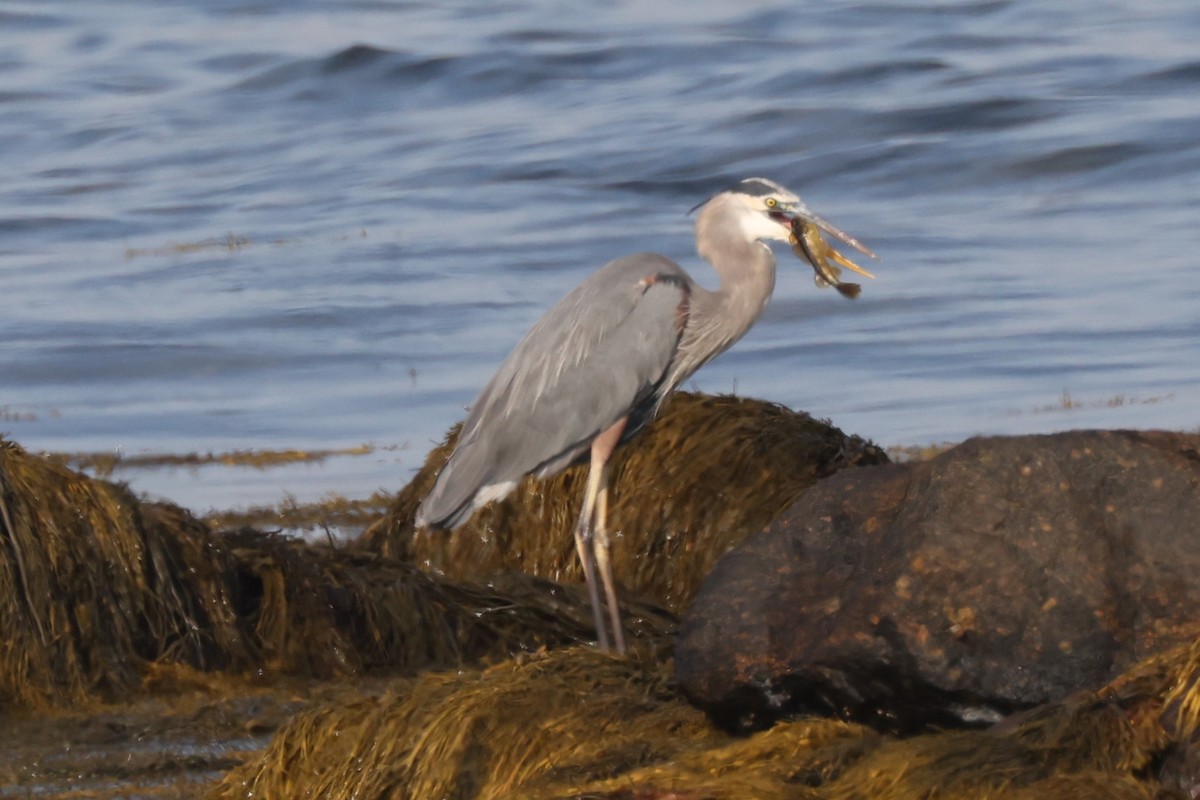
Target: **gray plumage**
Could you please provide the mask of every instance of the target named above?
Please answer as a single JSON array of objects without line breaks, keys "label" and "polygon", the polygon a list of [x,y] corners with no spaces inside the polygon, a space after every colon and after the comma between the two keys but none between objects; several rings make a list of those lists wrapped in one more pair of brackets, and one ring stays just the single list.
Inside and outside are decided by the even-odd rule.
[{"label": "gray plumage", "polygon": [[771,181],[753,177],[715,196],[701,206],[696,221],[697,250],[718,275],[720,287],[712,292],[695,283],[679,265],[660,255],[646,253],[620,258],[600,268],[547,312],[509,354],[473,405],[450,457],[416,514],[417,527],[455,528],[479,507],[506,495],[524,475],[552,476],[591,450],[591,473],[576,536],[602,647],[609,644],[593,572],[598,567],[604,583],[617,650],[625,649],[608,560],[604,515],[607,504],[608,461],[615,443],[632,435],[656,413],[665,397],[701,366],[736,342],[762,314],[775,285],[775,258],[764,241],[788,241],[793,219],[803,218],[869,252],[807,209],[799,197]]},{"label": "gray plumage", "polygon": [[453,528],[465,522],[478,505],[475,497],[496,498],[489,488],[519,481],[525,474],[552,477],[587,451],[593,438],[635,408],[656,401],[680,338],[675,318],[691,287],[686,274],[676,263],[655,254],[639,254],[618,259],[602,267],[550,309],[509,354],[480,395],[463,424],[456,448],[418,512],[417,526]]}]

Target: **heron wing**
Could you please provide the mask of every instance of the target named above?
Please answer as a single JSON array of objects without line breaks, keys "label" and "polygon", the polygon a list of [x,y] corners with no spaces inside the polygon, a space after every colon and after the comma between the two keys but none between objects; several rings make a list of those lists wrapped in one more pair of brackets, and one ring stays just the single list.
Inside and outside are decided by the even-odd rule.
[{"label": "heron wing", "polygon": [[616,260],[601,268],[549,310],[515,347],[482,392],[465,421],[456,448],[418,514],[420,522],[452,528],[463,521],[477,505],[504,494],[523,476],[534,471],[543,476],[555,474],[587,450],[593,438],[652,398],[674,356],[687,309],[690,280],[680,266],[658,255],[641,254]]}]

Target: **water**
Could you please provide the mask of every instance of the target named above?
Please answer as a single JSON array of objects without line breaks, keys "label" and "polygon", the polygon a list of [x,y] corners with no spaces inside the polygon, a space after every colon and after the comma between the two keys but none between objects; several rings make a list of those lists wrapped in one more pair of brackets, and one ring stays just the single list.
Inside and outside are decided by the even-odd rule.
[{"label": "water", "polygon": [[1200,421],[1200,276],[1196,262],[1200,192],[1200,7],[1190,1],[822,3],[463,1],[206,0],[165,3],[41,0],[0,4],[0,430],[32,450],[146,453],[377,445],[373,455],[261,472],[223,468],[123,474],[135,489],[202,510],[399,488],[535,318],[594,267],[619,254],[653,249],[679,260],[710,286],[710,275],[694,255],[686,209],[735,178],[764,174],[801,191],[810,205],[884,256],[857,302],[814,288],[810,270],[781,249],[777,294],[765,318],[741,343],[692,379],[694,388],[766,398],[814,413],[887,446],[953,441],[978,433],[1024,433],[1079,427],[1196,428]]}]

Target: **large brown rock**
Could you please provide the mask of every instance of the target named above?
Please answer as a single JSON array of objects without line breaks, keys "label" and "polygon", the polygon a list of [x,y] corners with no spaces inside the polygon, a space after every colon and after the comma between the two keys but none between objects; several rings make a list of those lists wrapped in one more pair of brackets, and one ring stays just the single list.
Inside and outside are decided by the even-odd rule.
[{"label": "large brown rock", "polygon": [[815,485],[768,527],[720,560],[686,613],[677,648],[677,673],[689,697],[729,727],[755,727],[803,709],[837,713],[898,731],[934,724],[983,723],[1015,710],[1062,698],[1077,688],[1103,683],[1140,658],[1200,633],[1200,436],[1155,432],[1077,432],[1043,436],[973,439],[929,461],[843,471]]}]

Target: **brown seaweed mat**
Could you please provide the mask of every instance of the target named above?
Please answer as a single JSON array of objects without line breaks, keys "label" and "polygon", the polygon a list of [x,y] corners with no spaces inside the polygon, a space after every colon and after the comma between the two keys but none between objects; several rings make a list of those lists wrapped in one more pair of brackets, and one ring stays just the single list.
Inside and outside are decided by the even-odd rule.
[{"label": "brown seaweed mat", "polygon": [[[719,556],[773,519],[813,483],[846,467],[886,463],[887,455],[873,444],[808,415],[760,400],[679,392],[670,398],[660,417],[619,450],[613,460],[613,497],[609,505],[608,526],[613,533],[613,568],[619,582],[635,594],[679,613]],[[507,500],[484,507],[452,536],[413,534],[413,520],[418,503],[430,489],[457,436],[457,425],[395,500],[387,517],[367,530],[359,542],[365,550],[398,556],[450,578],[477,580],[504,572],[524,572],[563,582],[582,582],[573,536],[587,474],[587,464],[576,465],[551,480],[526,479]]]},{"label": "brown seaweed mat", "polygon": [[[86,477],[0,438],[0,643],[0,709],[62,707],[96,700],[119,701],[137,695],[154,668],[172,664],[204,672],[318,677],[358,676],[370,670],[404,671],[450,665],[591,638],[590,615],[583,592],[526,576],[512,576],[485,586],[448,583],[391,558],[294,540],[246,528],[218,535],[176,505],[139,502],[124,486]],[[634,638],[658,638],[673,630],[674,618],[651,607],[631,603],[625,612]]]},{"label": "brown seaweed mat", "polygon": [[1146,661],[1098,692],[1082,691],[1062,702],[1033,709],[985,731],[945,731],[898,739],[837,720],[812,718],[786,722],[744,739],[721,733],[676,695],[668,657],[644,645],[626,659],[581,646],[510,660],[487,669],[425,674],[391,692],[352,693],[299,714],[279,733],[263,755],[228,773],[209,797],[214,800],[249,797],[410,798],[673,800],[915,798],[1113,799],[1192,796],[1189,750],[1200,722],[1200,646],[1198,642]]}]

